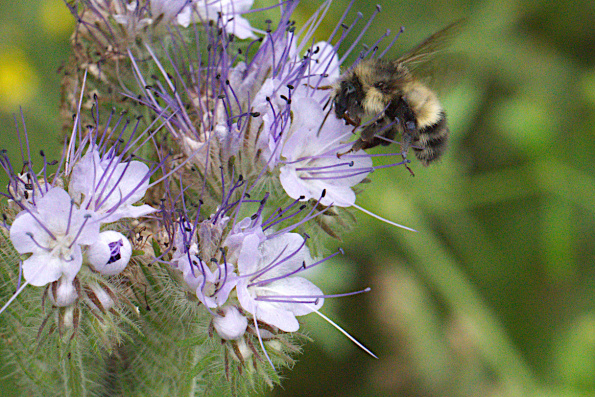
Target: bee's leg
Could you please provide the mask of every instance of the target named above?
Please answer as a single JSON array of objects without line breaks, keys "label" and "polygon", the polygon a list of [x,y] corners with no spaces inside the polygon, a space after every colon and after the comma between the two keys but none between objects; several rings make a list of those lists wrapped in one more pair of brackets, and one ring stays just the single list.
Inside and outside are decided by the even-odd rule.
[{"label": "bee's leg", "polygon": [[407,154],[412,145],[413,136],[417,131],[416,125],[415,121],[404,122],[402,137],[401,148],[401,155],[403,159],[403,163],[412,176],[415,176],[414,172],[411,170],[407,164],[411,162],[411,160],[407,159]]},{"label": "bee's leg", "polygon": [[361,132],[359,139],[371,145],[365,147],[367,148],[374,147],[381,144],[382,140],[377,138],[379,135],[384,137],[384,131],[383,130],[387,123],[385,118],[379,118],[372,123],[365,126]]},{"label": "bee's leg", "polygon": [[410,134],[404,133],[403,136],[401,146],[401,155],[403,159],[403,162],[406,168],[411,174],[413,176],[415,176],[414,172],[411,169],[408,165],[411,161],[412,160],[407,159],[407,155],[408,151],[411,146],[411,143],[412,139]]},{"label": "bee's leg", "polygon": [[[344,155],[361,150],[367,148],[366,144],[368,143],[363,140],[360,136],[354,143],[348,151],[340,153],[337,153],[337,158],[340,158],[339,159]],[[357,128],[358,127],[354,127],[353,132],[354,133]]]},{"label": "bee's leg", "polygon": [[387,146],[390,143],[396,132],[394,125],[390,125],[390,120],[386,117],[381,117],[373,122],[365,126],[361,132],[359,138],[354,143],[349,151],[338,155],[339,157],[345,154],[375,147],[379,145]]},{"label": "bee's leg", "polygon": [[[370,147],[368,146],[363,147],[364,141],[361,137],[356,141],[348,151],[341,153],[337,153],[337,157],[340,158],[344,155],[353,152]],[[360,126],[361,122],[360,118],[356,116],[352,119],[347,114],[343,114],[343,118],[346,124],[346,125],[350,125],[354,126],[352,133],[355,133],[355,130]]]},{"label": "bee's leg", "polygon": [[346,112],[342,117],[346,124],[347,125],[351,125],[357,128],[358,127],[360,126],[361,122],[360,118],[356,116],[350,117]]},{"label": "bee's leg", "polygon": [[387,115],[391,116],[393,121],[398,125],[402,135],[401,150],[401,154],[406,167],[413,176],[415,175],[410,168],[406,165],[411,161],[407,159],[407,154],[412,145],[412,143],[417,136],[418,130],[415,115],[408,103],[402,96],[398,100],[392,101],[386,111]]},{"label": "bee's leg", "polygon": [[306,86],[312,89],[319,90],[330,90],[334,88],[334,86],[330,85],[318,86],[318,87],[310,85],[311,84],[303,84]]}]

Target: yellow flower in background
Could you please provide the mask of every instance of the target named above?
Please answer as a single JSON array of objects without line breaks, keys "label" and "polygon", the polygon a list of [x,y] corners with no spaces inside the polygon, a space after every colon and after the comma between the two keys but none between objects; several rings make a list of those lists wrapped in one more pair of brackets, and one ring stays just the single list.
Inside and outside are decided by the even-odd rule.
[{"label": "yellow flower in background", "polygon": [[40,15],[39,13],[40,24],[45,32],[52,36],[61,37],[68,37],[72,32],[74,28],[74,19],[62,0],[45,0],[40,6]]},{"label": "yellow flower in background", "polygon": [[19,106],[26,105],[38,91],[38,77],[34,68],[29,61],[25,53],[22,49],[15,47],[9,47],[0,51],[0,109],[9,113],[14,111]]}]

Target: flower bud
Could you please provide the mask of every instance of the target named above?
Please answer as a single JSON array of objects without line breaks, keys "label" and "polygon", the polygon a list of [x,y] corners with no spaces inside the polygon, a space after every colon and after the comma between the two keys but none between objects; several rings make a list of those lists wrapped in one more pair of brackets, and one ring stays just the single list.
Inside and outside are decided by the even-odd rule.
[{"label": "flower bud", "polygon": [[244,335],[248,323],[246,317],[243,316],[236,307],[228,306],[222,309],[223,313],[220,317],[215,317],[213,321],[214,328],[220,337],[225,340],[238,340]]},{"label": "flower bud", "polygon": [[[99,311],[111,309],[115,303],[107,291],[99,285],[95,283],[91,283],[93,284],[89,284],[90,291],[87,292],[88,302],[90,306],[93,310],[99,310]],[[97,305],[100,304],[101,308]]]},{"label": "flower bud", "polygon": [[96,271],[106,276],[116,275],[123,271],[127,265],[131,257],[132,251],[131,245],[127,238],[119,232],[111,231],[106,231],[99,234],[99,238],[96,243],[90,246],[87,252],[87,257],[88,261]]},{"label": "flower bud", "polygon": [[49,295],[49,299],[54,306],[60,307],[64,307],[69,306],[75,302],[78,297],[78,294],[72,282],[63,277],[60,278],[60,279],[52,283],[50,288]]}]

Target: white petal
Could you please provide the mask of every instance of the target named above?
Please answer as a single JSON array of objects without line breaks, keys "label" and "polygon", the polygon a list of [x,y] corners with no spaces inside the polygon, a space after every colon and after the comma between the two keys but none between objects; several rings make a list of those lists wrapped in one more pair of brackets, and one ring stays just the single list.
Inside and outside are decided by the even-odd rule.
[{"label": "white petal", "polygon": [[240,39],[254,38],[256,37],[253,33],[253,29],[248,21],[244,18],[236,15],[232,21],[230,21],[225,25],[227,33],[232,33]]},{"label": "white petal", "polygon": [[45,232],[39,225],[32,215],[23,210],[16,218],[10,228],[10,238],[15,249],[21,254],[38,251],[39,247],[28,234],[29,232],[34,236],[38,236]]},{"label": "white petal", "polygon": [[77,162],[72,171],[68,192],[77,203],[81,203],[81,195],[88,196],[93,192],[99,173],[101,172],[99,155],[97,150],[90,148],[84,156]]},{"label": "white petal", "polygon": [[73,258],[67,261],[50,254],[35,254],[23,262],[23,273],[24,277],[31,285],[38,286],[42,286],[57,280],[63,275],[68,280],[72,281],[80,269],[82,264],[82,257],[80,248],[77,244],[73,249]]},{"label": "white petal", "polygon": [[259,320],[287,332],[296,332],[299,328],[299,324],[294,315],[290,312],[281,308],[276,304],[256,301],[251,295],[244,281],[240,281],[236,287],[238,299],[243,309],[252,314]]},{"label": "white petal", "polygon": [[[114,184],[117,184],[121,191],[123,197],[127,197],[125,202],[131,204],[136,202],[143,198],[149,185],[149,178],[146,178],[150,171],[149,167],[146,164],[139,161],[129,161],[131,162],[118,164],[113,176],[111,178]],[[110,167],[110,169],[106,170],[106,174],[109,176],[113,167]],[[119,201],[121,198],[115,198]]]},{"label": "white petal", "polygon": [[262,256],[261,263],[266,266],[274,263],[279,263],[258,278],[261,279],[268,279],[289,274],[303,266],[304,262],[308,264],[312,263],[308,248],[304,244],[304,239],[300,234],[294,233],[286,233],[277,237],[267,240],[261,247]]},{"label": "white petal", "polygon": [[249,234],[244,238],[241,250],[238,259],[237,263],[238,267],[238,271],[240,275],[246,275],[256,271],[261,260],[262,255],[261,255],[259,247],[260,245],[260,240],[258,236],[254,234]]},{"label": "white petal", "polygon": [[313,45],[314,49],[318,48],[317,53],[313,55],[313,65],[311,69],[311,74],[327,74],[329,79],[333,79],[339,77],[340,73],[338,55],[331,44],[327,42],[319,42]]},{"label": "white petal", "polygon": [[[322,298],[315,298],[322,296],[323,292],[314,284],[308,280],[302,277],[295,277],[295,276],[276,281],[267,286],[267,294],[284,296],[298,296],[298,298],[288,298],[288,302],[278,303],[282,308],[291,312],[297,316],[305,315],[310,313],[315,309],[321,308],[325,300]],[[306,300],[316,300],[312,303],[302,303]],[[290,302],[291,299],[295,299],[295,303]]]},{"label": "white petal", "polygon": [[159,210],[145,204],[140,206],[125,205],[118,207],[116,211],[112,213],[105,217],[101,217],[101,223],[111,223],[119,220],[125,218],[137,218],[142,217],[155,212]]}]

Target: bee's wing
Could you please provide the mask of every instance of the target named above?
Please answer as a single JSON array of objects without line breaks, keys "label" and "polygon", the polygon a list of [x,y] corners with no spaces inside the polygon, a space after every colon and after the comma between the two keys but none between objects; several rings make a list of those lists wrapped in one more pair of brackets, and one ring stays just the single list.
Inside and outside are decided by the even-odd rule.
[{"label": "bee's wing", "polygon": [[446,51],[450,44],[460,31],[465,23],[465,18],[454,22],[433,34],[409,51],[393,62],[404,64],[414,75],[416,79],[421,81],[441,94],[448,92],[463,75],[469,61],[460,53],[454,53],[450,51]]},{"label": "bee's wing", "polygon": [[415,70],[420,64],[424,64],[431,61],[433,59],[446,47],[459,32],[464,22],[464,18],[452,23],[444,28],[431,35],[415,47],[394,61],[396,63],[402,63]]}]

